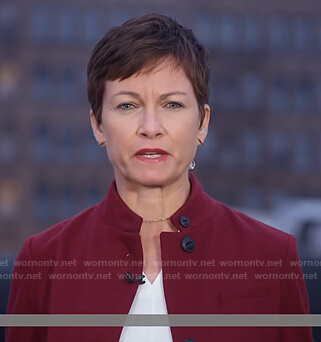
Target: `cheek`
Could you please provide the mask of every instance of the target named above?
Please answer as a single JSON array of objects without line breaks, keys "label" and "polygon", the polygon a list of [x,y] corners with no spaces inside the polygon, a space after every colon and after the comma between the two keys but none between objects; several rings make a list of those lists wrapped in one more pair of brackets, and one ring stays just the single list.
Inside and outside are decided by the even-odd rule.
[{"label": "cheek", "polygon": [[108,126],[106,122],[105,130],[107,153],[108,153],[109,159],[113,164],[116,164],[127,159],[132,155],[133,151],[133,132],[129,129],[131,128],[129,124],[108,122]]},{"label": "cheek", "polygon": [[125,140],[128,135],[127,128],[126,130],[126,125],[117,123],[110,120],[111,121],[106,121],[106,122],[104,126],[104,130],[106,139],[111,144],[120,144]]},{"label": "cheek", "polygon": [[122,142],[121,140],[123,136],[123,134],[117,130],[117,126],[114,126],[108,123],[105,123],[104,128],[104,132],[106,143],[107,153],[111,162],[112,162],[115,157],[118,153],[118,151],[122,149]]},{"label": "cheek", "polygon": [[176,145],[179,146],[182,153],[183,154],[189,158],[194,156],[196,152],[197,146],[197,144],[198,126],[196,126],[197,122],[193,122],[193,123],[186,125],[188,124],[181,126],[185,129],[183,129],[179,132],[181,133],[176,135]]}]

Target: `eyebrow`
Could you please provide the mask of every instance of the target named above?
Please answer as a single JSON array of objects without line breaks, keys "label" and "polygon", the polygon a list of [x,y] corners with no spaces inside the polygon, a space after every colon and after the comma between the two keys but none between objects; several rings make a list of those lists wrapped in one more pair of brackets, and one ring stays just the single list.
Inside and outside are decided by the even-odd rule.
[{"label": "eyebrow", "polygon": [[[132,96],[136,98],[140,98],[140,94],[137,93],[132,91],[121,91],[113,95],[113,99],[114,98],[121,95],[128,95]],[[187,93],[179,91],[175,91],[171,92],[165,93],[160,96],[161,101],[162,100],[168,97],[175,95],[180,95],[187,96]]]},{"label": "eyebrow", "polygon": [[167,93],[161,95],[160,98],[162,100],[173,95],[180,95],[187,96],[187,93],[179,91],[175,91]]},{"label": "eyebrow", "polygon": [[121,92],[116,92],[118,93],[114,94],[112,98],[114,98],[121,95],[128,95],[138,98],[140,98],[140,95],[138,93],[130,91],[119,91]]}]

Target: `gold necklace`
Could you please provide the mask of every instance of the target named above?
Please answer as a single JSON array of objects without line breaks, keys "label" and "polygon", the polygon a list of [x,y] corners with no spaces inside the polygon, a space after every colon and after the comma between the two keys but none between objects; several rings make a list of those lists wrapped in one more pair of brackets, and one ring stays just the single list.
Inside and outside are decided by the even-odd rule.
[{"label": "gold necklace", "polygon": [[149,220],[143,220],[143,223],[148,223],[159,222],[166,221],[170,219],[169,217],[167,218],[162,217],[164,218]]}]

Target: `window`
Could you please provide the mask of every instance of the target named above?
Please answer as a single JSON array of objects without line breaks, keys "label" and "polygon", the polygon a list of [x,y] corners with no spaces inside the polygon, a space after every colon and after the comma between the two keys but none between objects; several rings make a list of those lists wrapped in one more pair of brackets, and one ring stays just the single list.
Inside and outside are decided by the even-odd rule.
[{"label": "window", "polygon": [[76,196],[75,195],[75,191],[69,184],[65,184],[63,187],[62,191],[60,194],[60,198],[59,202],[60,206],[59,205],[60,210],[59,211],[60,219],[63,220],[68,218],[74,215],[76,211],[75,204],[75,200]]},{"label": "window", "polygon": [[318,110],[320,113],[321,109],[321,76],[320,74],[317,80],[316,79],[315,87],[315,91],[316,99],[318,107]]},{"label": "window", "polygon": [[315,145],[312,140],[312,139],[309,135],[305,134],[299,134],[295,139],[294,143],[293,158],[293,166],[295,170],[299,172],[303,172],[307,170],[312,167],[313,156],[315,151]]},{"label": "window", "polygon": [[220,156],[220,165],[223,170],[228,171],[232,171],[236,168],[237,164],[237,155],[235,145],[234,147],[230,145],[228,146],[226,146],[222,147],[221,153]]},{"label": "window", "polygon": [[245,16],[244,29],[244,40],[245,48],[249,51],[256,51],[260,49],[262,45],[263,37],[263,33],[262,20],[259,16],[252,14],[248,14],[250,15]]},{"label": "window", "polygon": [[238,20],[236,16],[231,14],[223,14],[221,17],[220,23],[221,35],[221,46],[227,50],[235,50],[239,45],[240,38],[239,35],[240,29]]},{"label": "window", "polygon": [[241,85],[243,96],[243,103],[246,109],[254,109],[258,107],[261,103],[262,97],[262,81],[260,77],[261,76],[254,72],[247,72],[243,77],[241,81]]},{"label": "window", "polygon": [[87,193],[86,200],[86,207],[90,207],[96,204],[102,199],[102,194],[101,196],[100,190],[98,186],[92,184],[89,188]]},{"label": "window", "polygon": [[100,158],[102,159],[104,150],[99,146],[91,132],[86,132],[85,134],[84,132],[84,137],[82,140],[82,151],[81,155],[84,161],[89,164],[94,164],[98,162],[99,162]]},{"label": "window", "polygon": [[82,64],[81,64],[75,69],[76,75],[75,74],[76,82],[76,104],[83,107],[84,105],[88,106],[88,100],[86,96],[87,88],[87,79],[86,66]]},{"label": "window", "polygon": [[34,42],[39,43],[45,43],[51,41],[53,35],[53,31],[57,29],[57,25],[53,25],[52,19],[53,17],[53,9],[44,4],[40,4],[35,6],[32,10],[30,19],[31,35]]},{"label": "window", "polygon": [[307,114],[311,111],[313,106],[312,101],[313,100],[311,95],[312,93],[312,87],[309,81],[305,79],[300,79],[297,83],[295,89],[294,104],[297,112],[301,114]]},{"label": "window", "polygon": [[234,187],[233,184],[225,184],[222,190],[221,195],[221,200],[219,199],[221,201],[231,207],[239,206],[240,199],[240,195],[238,190],[237,192],[237,188],[234,184]]},{"label": "window", "polygon": [[58,27],[59,41],[60,41],[67,44],[71,42],[76,38],[77,26],[77,12],[76,8],[64,7],[63,6],[58,13]]},{"label": "window", "polygon": [[219,95],[218,99],[220,106],[224,109],[228,111],[232,111],[236,109],[239,102],[238,95],[238,90],[236,85],[236,81],[231,79],[232,78],[226,78],[222,79],[219,84]]},{"label": "window", "polygon": [[43,220],[48,219],[48,218],[50,214],[50,203],[49,199],[50,193],[49,188],[47,184],[43,182],[40,182],[36,187],[34,191],[33,202],[33,208],[34,216],[39,220]]},{"label": "window", "polygon": [[287,167],[288,166],[289,156],[289,140],[287,134],[284,132],[279,132],[273,132],[270,134],[269,141],[269,149],[271,161],[274,168],[279,169],[283,169]]},{"label": "window", "polygon": [[52,93],[53,89],[51,75],[47,66],[40,63],[41,64],[37,65],[33,71],[32,80],[32,95],[33,99],[37,102],[45,102],[49,101],[49,99],[53,97]]},{"label": "window", "polygon": [[8,125],[4,125],[3,129],[0,135],[0,157],[2,162],[5,163],[9,163],[15,161],[17,157],[18,153],[18,148],[17,144],[16,133],[14,129],[14,126],[10,124],[6,124]]},{"label": "window", "polygon": [[273,112],[277,112],[286,111],[289,109],[290,98],[289,89],[287,82],[282,78],[281,77],[277,77],[277,78],[273,80],[271,87],[269,100],[269,104],[270,108]]},{"label": "window", "polygon": [[49,128],[46,124],[42,123],[38,123],[34,129],[32,139],[30,146],[30,150],[29,152],[35,161],[39,162],[47,162],[51,157],[51,153],[50,132]]},{"label": "window", "polygon": [[244,194],[243,205],[248,208],[255,209],[253,208],[257,209],[261,207],[262,205],[262,196],[261,192],[259,188],[253,185],[248,185],[250,186],[247,186],[244,192]]},{"label": "window", "polygon": [[283,204],[284,204],[287,199],[288,196],[285,190],[279,187],[280,188],[275,188],[270,191],[269,201],[272,208],[275,208]]},{"label": "window", "polygon": [[294,22],[294,42],[296,51],[300,53],[306,53],[312,50],[313,45],[313,24],[309,19],[305,18],[297,18]]},{"label": "window", "polygon": [[18,29],[17,31],[17,8],[15,4],[10,1],[11,2],[5,2],[0,5],[0,36],[2,41],[7,44],[10,44],[16,41]]},{"label": "window", "polygon": [[258,164],[260,163],[261,151],[261,144],[262,144],[260,136],[257,130],[253,129],[247,129],[243,134],[242,140],[243,140],[244,159],[244,163],[247,169],[253,169],[257,168]]},{"label": "window", "polygon": [[222,136],[221,141],[222,141],[220,149],[220,166],[223,170],[227,171],[231,171],[235,170],[238,164],[239,160],[238,161],[237,146],[236,136],[231,133],[226,133],[226,134]]},{"label": "window", "polygon": [[275,15],[271,17],[269,24],[269,41],[271,49],[275,52],[280,53],[288,51],[290,46],[290,38],[289,21],[285,16],[279,15]]},{"label": "window", "polygon": [[212,13],[211,14],[205,13],[203,13],[196,16],[195,31],[196,35],[202,42],[208,46],[218,47],[219,45],[220,38],[219,27],[219,23],[218,16]]},{"label": "window", "polygon": [[320,19],[317,25],[316,31],[317,35],[317,43],[319,54],[321,51],[321,21]]},{"label": "window", "polygon": [[135,16],[135,15],[126,9],[124,8],[120,8],[122,9],[116,9],[112,10],[110,14],[110,18],[109,22],[110,26],[117,26],[122,24],[126,21],[130,19]]},{"label": "window", "polygon": [[78,91],[77,86],[78,82],[76,80],[76,73],[74,69],[70,66],[65,66],[63,69],[62,73],[60,86],[59,93],[60,101],[65,104],[72,104],[76,102],[77,101],[77,97]]},{"label": "window", "polygon": [[102,11],[96,8],[88,8],[84,13],[83,21],[84,31],[84,38],[87,43],[92,44],[96,43],[100,37],[102,33],[101,25],[102,17],[101,15]]},{"label": "window", "polygon": [[298,234],[299,238],[299,253],[303,256],[303,260],[307,260],[311,259],[314,260],[318,260],[321,256],[321,223],[320,219],[311,217],[311,218],[306,217],[305,219],[301,219],[300,226]]},{"label": "window", "polygon": [[59,132],[59,138],[58,149],[59,161],[63,163],[64,164],[70,164],[74,162],[76,158],[77,154],[75,151],[76,142],[75,141],[75,131],[72,126],[68,125],[64,125],[60,127]]}]

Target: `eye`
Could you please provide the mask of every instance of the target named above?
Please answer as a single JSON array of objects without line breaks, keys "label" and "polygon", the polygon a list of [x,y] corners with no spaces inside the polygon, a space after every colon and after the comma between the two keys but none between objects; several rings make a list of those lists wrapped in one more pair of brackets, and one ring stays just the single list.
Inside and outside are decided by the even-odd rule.
[{"label": "eye", "polygon": [[175,109],[182,108],[183,106],[183,105],[177,102],[169,102],[166,106],[171,109]]},{"label": "eye", "polygon": [[123,104],[119,104],[117,107],[117,108],[122,110],[124,111],[128,111],[133,109],[136,107],[133,104],[129,103],[121,103]]}]

